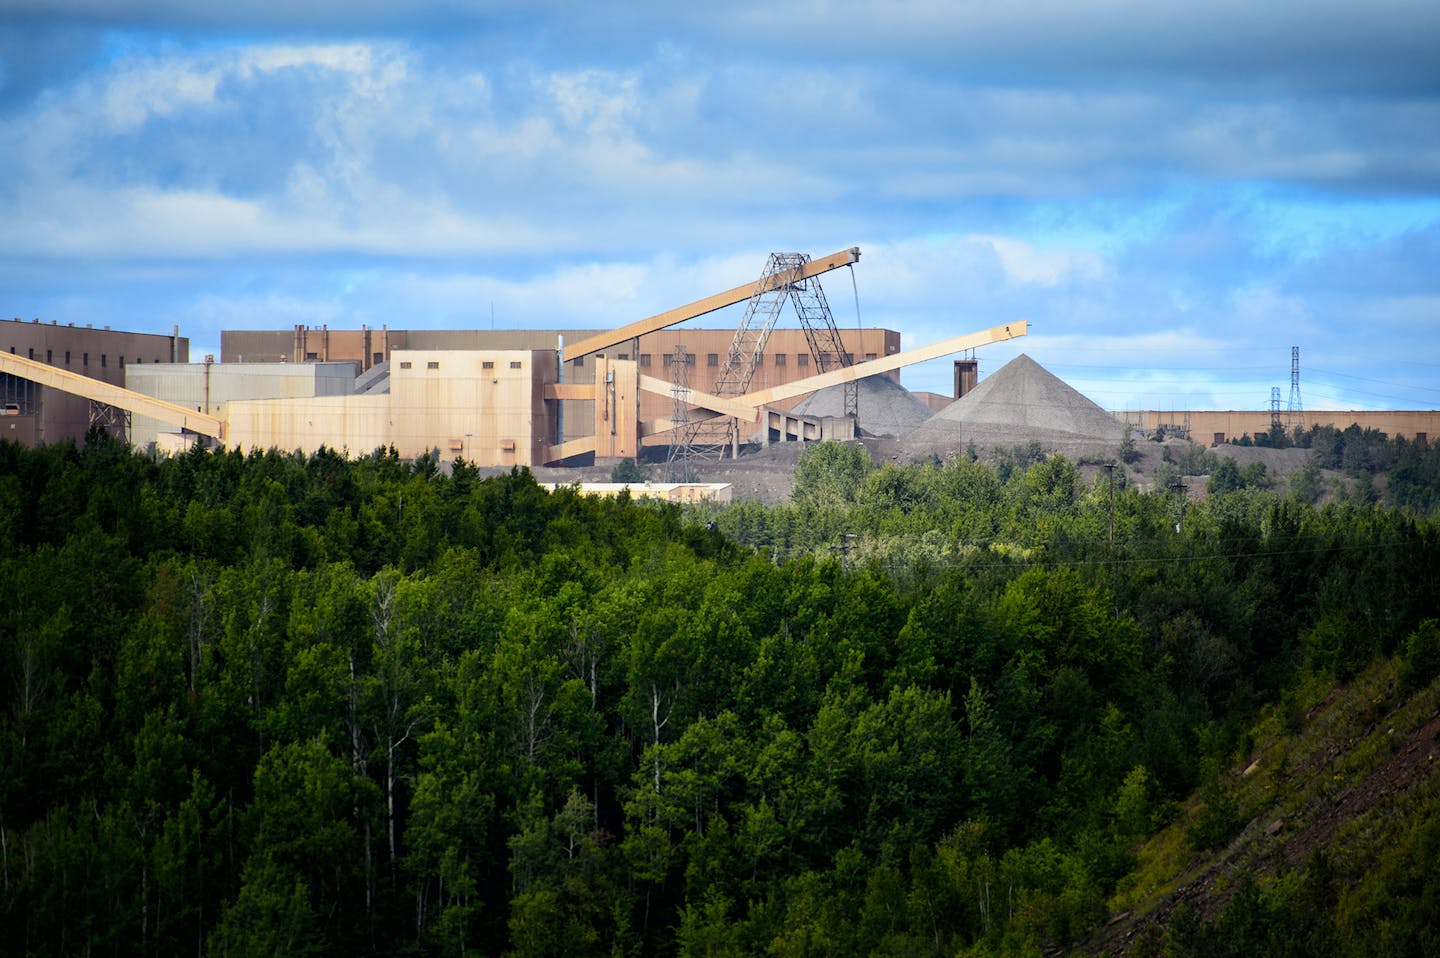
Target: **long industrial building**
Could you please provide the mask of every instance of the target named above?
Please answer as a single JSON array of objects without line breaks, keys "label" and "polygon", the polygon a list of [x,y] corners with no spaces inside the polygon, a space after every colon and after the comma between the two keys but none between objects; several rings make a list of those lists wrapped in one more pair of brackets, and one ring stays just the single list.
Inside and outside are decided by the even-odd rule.
[{"label": "long industrial building", "polygon": [[[605,335],[604,330],[401,330],[365,328],[350,330],[297,326],[287,330],[224,331],[221,335],[221,364],[257,364],[351,362],[362,372],[388,364],[393,351],[430,351],[561,350],[567,345]],[[732,329],[669,328],[647,333],[594,354],[569,357],[564,365],[562,382],[584,385],[594,384],[597,357],[636,362],[641,374],[671,380],[676,357],[684,357],[688,388],[713,393],[736,332]],[[762,359],[751,382],[754,389],[791,383],[816,373],[806,332],[797,328],[775,328],[769,334]],[[900,353],[900,332],[888,328],[839,329],[847,365]],[[566,437],[588,434],[586,429],[570,425],[589,422],[593,414],[588,400],[570,400],[565,407]],[[671,414],[672,400],[667,397],[647,392],[640,397],[641,417],[652,421]],[[898,384],[898,369],[884,374]]]},{"label": "long industrial building", "polygon": [[[168,336],[20,321],[0,322],[0,437],[34,445],[81,438],[95,423],[125,433],[136,446],[170,452],[202,439],[244,449],[312,452],[324,446],[357,455],[388,446],[407,458],[428,454],[490,466],[555,464],[642,455],[655,445],[738,453],[742,442],[850,438],[860,434],[856,402],[862,379],[898,390],[900,368],[964,352],[955,363],[955,398],[976,387],[975,348],[1027,334],[1022,320],[903,351],[898,330],[837,328],[824,301],[819,275],[860,260],[857,248],[814,259],[802,254],[773,254],[760,279],[613,330],[436,330],[308,327],[222,332],[220,362],[189,363],[189,342],[176,332]],[[1270,430],[1271,412],[1146,412],[1114,414],[1143,430],[1182,433],[1200,442],[1219,443]],[[1316,412],[1306,413],[1307,424],[1358,425],[1425,442],[1440,424],[1440,412]],[[683,324],[729,305],[747,305],[738,329],[690,328]],[[844,402],[812,416],[799,401],[824,389],[844,391]],[[775,321],[790,304],[801,328],[783,328]],[[936,410],[946,399],[931,395],[924,402]]]}]

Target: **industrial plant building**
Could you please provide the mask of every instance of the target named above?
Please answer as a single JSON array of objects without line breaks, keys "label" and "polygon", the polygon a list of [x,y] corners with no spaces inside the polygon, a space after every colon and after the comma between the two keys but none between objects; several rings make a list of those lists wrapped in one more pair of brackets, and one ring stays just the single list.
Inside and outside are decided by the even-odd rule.
[{"label": "industrial plant building", "polygon": [[[14,319],[0,322],[0,353],[17,356],[119,387],[126,383],[126,369],[162,363],[186,363],[189,358],[189,341],[176,330],[170,335],[116,331],[107,327],[63,325],[32,320]],[[111,407],[97,408],[90,400],[60,389],[49,388],[7,369],[0,372],[0,437],[29,445],[48,444],[83,439],[93,422],[119,431],[124,426]]]},{"label": "industrial plant building", "polygon": [[[738,454],[742,443],[859,437],[867,432],[857,406],[864,382],[868,402],[889,411],[887,427],[871,435],[923,434],[931,413],[963,424],[973,438],[984,404],[947,411],[946,403],[982,392],[974,349],[1027,334],[1023,320],[904,351],[896,329],[838,329],[818,285],[820,274],[859,261],[858,248],[815,259],[803,254],[772,254],[761,279],[613,330],[437,330],[307,327],[222,332],[220,362],[191,363],[185,338],[14,320],[0,325],[0,437],[32,445],[80,438],[96,424],[126,435],[134,445],[169,453],[201,440],[247,450],[315,451],[323,447],[358,455],[391,446],[405,459],[430,454],[486,466],[523,466],[612,460],[667,447],[667,454]],[[1173,432],[1215,444],[1270,431],[1275,411],[1107,414],[1095,408],[1109,435],[1129,423],[1143,432]],[[1307,424],[1360,425],[1426,443],[1437,425],[1438,412],[1351,413],[1307,412]],[[903,366],[957,354],[953,397],[912,397],[898,385]],[[682,324],[724,307],[745,303],[739,329],[690,328]],[[799,329],[776,324],[785,307],[792,305]],[[1060,388],[1032,371],[1030,382]]]}]

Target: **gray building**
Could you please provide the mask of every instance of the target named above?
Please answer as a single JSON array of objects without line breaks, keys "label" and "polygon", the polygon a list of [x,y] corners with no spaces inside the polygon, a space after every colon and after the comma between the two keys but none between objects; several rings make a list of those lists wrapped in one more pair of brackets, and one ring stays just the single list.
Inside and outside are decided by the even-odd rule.
[{"label": "gray building", "polygon": [[[218,363],[155,364],[134,365],[127,368],[124,386],[134,391],[221,418],[227,418],[226,405],[233,400],[300,398],[349,395],[354,392],[357,366],[354,361],[327,362],[222,364]],[[130,437],[135,448],[149,449],[162,434],[174,432],[172,427],[153,419],[137,416],[133,419]]]}]

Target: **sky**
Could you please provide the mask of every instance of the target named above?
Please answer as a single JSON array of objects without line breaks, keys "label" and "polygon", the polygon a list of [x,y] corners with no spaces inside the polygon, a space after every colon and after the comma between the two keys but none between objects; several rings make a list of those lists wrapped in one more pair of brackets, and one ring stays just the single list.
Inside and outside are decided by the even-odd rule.
[{"label": "sky", "polygon": [[[1303,409],[1440,409],[1440,3],[1429,0],[1206,1],[737,0],[715,4],[517,0],[0,0],[0,315],[189,336],[193,356],[219,351],[221,329],[338,328],[612,328],[759,278],[771,251],[824,254],[858,245],[861,262],[822,281],[837,325],[900,329],[905,349],[1025,318],[1031,335],[978,350],[982,377],[1023,351],[1107,409],[1268,409],[1274,387],[1289,408],[1292,347],[1299,347]],[[904,370],[907,387],[949,393],[951,364],[947,359]],[[737,306],[690,324],[733,329],[742,314]]]}]

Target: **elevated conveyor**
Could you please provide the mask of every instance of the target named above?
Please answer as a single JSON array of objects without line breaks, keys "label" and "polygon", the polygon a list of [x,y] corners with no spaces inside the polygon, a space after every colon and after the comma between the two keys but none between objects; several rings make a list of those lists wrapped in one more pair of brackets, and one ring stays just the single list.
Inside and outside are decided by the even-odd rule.
[{"label": "elevated conveyor", "polygon": [[47,388],[51,388],[123,410],[132,414],[151,418],[189,432],[224,440],[225,425],[223,420],[105,382],[12,354],[0,353],[0,371],[29,380]]}]

